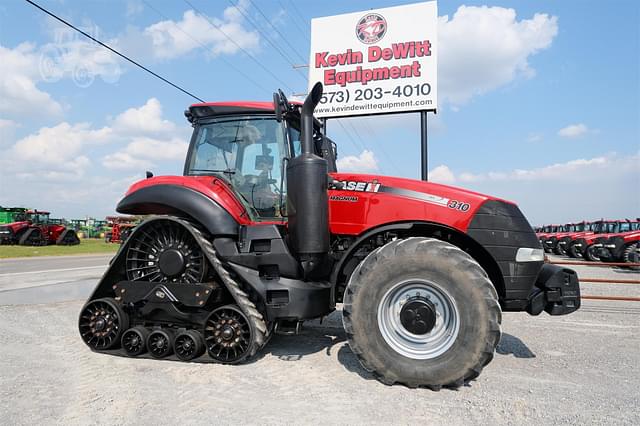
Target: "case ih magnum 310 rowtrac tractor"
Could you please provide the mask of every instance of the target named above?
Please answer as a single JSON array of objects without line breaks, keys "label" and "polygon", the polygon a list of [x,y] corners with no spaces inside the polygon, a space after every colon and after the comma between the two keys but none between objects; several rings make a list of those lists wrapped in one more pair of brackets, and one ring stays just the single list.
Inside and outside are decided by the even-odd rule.
[{"label": "case ih magnum 310 rowtrac tractor", "polygon": [[28,210],[23,213],[18,213],[15,217],[15,222],[9,223],[4,225],[0,225],[0,244],[16,244],[30,246],[42,246],[50,244],[65,245],[76,245],[81,243],[75,231],[66,227],[61,220],[49,218],[50,213],[45,211],[32,210]]},{"label": "case ih magnum 310 rowtrac tractor", "polygon": [[194,128],[183,176],[150,177],[133,185],[116,207],[121,214],[155,215],[138,225],[118,252],[79,315],[79,332],[91,350],[136,356],[146,351],[158,359],[174,353],[179,360],[191,360],[207,353],[216,362],[234,364],[250,359],[264,346],[273,332],[296,332],[302,321],[326,316],[342,303],[344,329],[351,349],[366,369],[374,372],[383,383],[431,387],[457,387],[475,378],[492,359],[500,337],[501,311],[526,311],[534,315],[545,311],[552,315],[568,314],[580,308],[579,279],[573,270],[543,263],[543,251],[531,227],[515,204],[461,189],[425,182],[391,177],[336,172],[336,146],[321,133],[321,125],[312,114],[322,96],[322,86],[318,82],[302,105],[288,103],[282,92],[274,95],[274,103],[206,103],[193,105],[185,113]]}]

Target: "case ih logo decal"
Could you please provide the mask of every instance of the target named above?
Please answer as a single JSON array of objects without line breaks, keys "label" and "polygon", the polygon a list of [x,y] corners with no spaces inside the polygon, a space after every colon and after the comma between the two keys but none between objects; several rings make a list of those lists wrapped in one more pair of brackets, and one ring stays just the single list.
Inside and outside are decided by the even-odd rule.
[{"label": "case ih logo decal", "polygon": [[375,181],[371,182],[353,181],[341,181],[336,185],[332,185],[329,189],[343,190],[346,191],[369,192],[378,192],[381,186],[381,184]]},{"label": "case ih logo decal", "polygon": [[384,17],[378,14],[372,13],[366,15],[359,20],[356,26],[356,34],[358,39],[365,44],[372,44],[377,42],[383,38],[387,31],[387,23]]}]

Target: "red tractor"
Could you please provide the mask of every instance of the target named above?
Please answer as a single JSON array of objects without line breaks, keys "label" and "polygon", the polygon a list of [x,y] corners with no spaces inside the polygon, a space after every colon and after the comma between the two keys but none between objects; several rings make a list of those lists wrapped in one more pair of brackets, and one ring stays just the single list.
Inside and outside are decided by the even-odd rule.
[{"label": "red tractor", "polygon": [[574,239],[570,244],[570,249],[578,255],[589,261],[599,261],[600,259],[599,254],[605,240],[619,232],[620,224],[627,221],[623,220],[601,220],[593,223],[591,227],[591,232],[582,234]]},{"label": "red tractor", "polygon": [[567,225],[569,231],[555,235],[555,245],[553,251],[555,254],[562,255],[566,255],[570,257],[576,257],[574,252],[569,251],[570,243],[575,239],[590,233],[591,226],[590,222],[583,221],[583,222],[571,224]]},{"label": "red tractor", "polygon": [[557,233],[562,231],[564,225],[547,225],[542,228],[542,230],[536,234],[537,237],[545,252],[550,253],[553,251],[547,245],[547,241],[551,238]]},{"label": "red tractor", "polygon": [[18,214],[15,222],[0,226],[0,244],[16,244],[28,246],[42,246],[50,244],[65,245],[76,245],[81,243],[75,231],[66,227],[61,220],[49,218],[50,213],[45,211],[31,210],[27,210],[26,212]]},{"label": "red tractor", "polygon": [[476,378],[492,359],[501,335],[502,311],[525,311],[535,316],[545,311],[554,316],[572,313],[580,307],[579,281],[574,270],[544,263],[544,253],[529,223],[514,203],[458,188],[427,182],[371,174],[339,173],[336,169],[336,148],[312,113],[322,95],[322,85],[317,83],[303,104],[289,103],[282,92],[274,94],[274,102],[205,103],[193,105],[185,113],[194,129],[182,176],[149,177],[131,186],[116,208],[120,214],[151,215],[130,234],[79,314],[79,336],[94,351],[136,356],[146,351],[155,359],[174,355],[184,361],[207,355],[218,363],[235,364],[249,359],[265,346],[273,332],[296,333],[302,321],[327,316],[342,302],[342,317],[349,346],[364,367],[386,384],[401,383],[411,387],[458,387]]},{"label": "red tractor", "polygon": [[[640,219],[633,221],[620,222],[618,233],[611,235],[604,239],[596,241],[594,246],[598,247],[598,255],[601,261],[608,262],[615,262],[636,263],[640,263]],[[640,269],[638,266],[632,266],[633,269]]]},{"label": "red tractor", "polygon": [[108,228],[110,228],[105,234],[105,242],[110,243],[116,243],[121,244],[125,242],[137,224],[138,220],[134,217],[120,216],[108,216],[106,219]]}]

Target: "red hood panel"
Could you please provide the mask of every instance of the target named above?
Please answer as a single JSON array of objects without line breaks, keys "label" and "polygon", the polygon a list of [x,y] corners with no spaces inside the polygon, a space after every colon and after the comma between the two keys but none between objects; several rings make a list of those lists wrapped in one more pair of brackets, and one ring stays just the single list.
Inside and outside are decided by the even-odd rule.
[{"label": "red hood panel", "polygon": [[330,202],[330,224],[332,233],[356,235],[370,228],[390,223],[408,221],[422,221],[440,223],[465,232],[478,208],[487,200],[507,201],[463,189],[430,182],[386,176],[346,173],[333,173],[332,177],[336,180],[342,182],[342,189],[329,190]]}]

